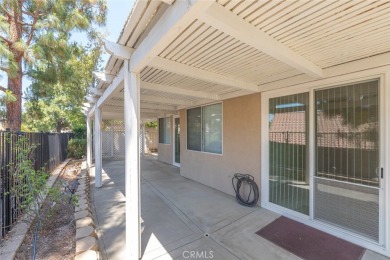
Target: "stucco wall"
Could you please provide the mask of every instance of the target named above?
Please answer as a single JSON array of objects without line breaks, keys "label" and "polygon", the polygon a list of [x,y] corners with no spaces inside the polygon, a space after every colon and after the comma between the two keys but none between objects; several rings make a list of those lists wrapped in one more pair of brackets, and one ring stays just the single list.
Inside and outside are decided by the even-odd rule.
[{"label": "stucco wall", "polygon": [[180,172],[182,176],[189,178],[226,193],[234,195],[234,191],[231,182],[233,175],[238,172],[253,175],[260,190],[260,135],[261,131],[260,120],[260,93],[230,99],[223,101],[223,154],[221,155],[199,152],[187,150],[186,143],[187,136],[186,115],[186,110],[180,110],[181,138],[181,165]]},{"label": "stucco wall", "polygon": [[[172,164],[173,160],[173,144],[172,129],[174,129],[173,126],[174,121],[172,115],[170,118],[171,124],[170,122],[171,128],[170,126],[171,132],[171,139],[170,144],[166,144],[158,143],[158,160],[159,160],[166,163]],[[158,133],[157,134],[158,136]]]}]

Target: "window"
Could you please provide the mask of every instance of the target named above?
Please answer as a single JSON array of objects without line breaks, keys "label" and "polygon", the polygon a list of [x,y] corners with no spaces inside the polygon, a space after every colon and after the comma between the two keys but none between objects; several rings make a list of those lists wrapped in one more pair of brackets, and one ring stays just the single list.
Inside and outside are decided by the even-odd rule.
[{"label": "window", "polygon": [[221,154],[222,152],[222,103],[199,107],[187,110],[187,149],[197,151],[201,151],[205,152]]},{"label": "window", "polygon": [[171,121],[169,117],[165,118],[160,118],[159,121],[159,143],[170,144],[171,140],[170,135]]}]

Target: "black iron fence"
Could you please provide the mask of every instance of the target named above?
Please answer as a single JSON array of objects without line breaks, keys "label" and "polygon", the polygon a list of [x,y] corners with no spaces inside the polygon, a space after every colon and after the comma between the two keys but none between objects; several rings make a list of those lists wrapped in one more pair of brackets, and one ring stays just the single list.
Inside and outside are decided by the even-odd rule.
[{"label": "black iron fence", "polygon": [[[317,133],[315,143],[315,160],[316,176],[326,178],[373,186],[379,186],[379,147],[378,136],[376,132],[324,132]],[[270,147],[269,151],[270,155],[271,174],[278,175],[283,172],[287,176],[300,176],[302,181],[305,176],[305,169],[307,161],[307,132],[269,132]]]},{"label": "black iron fence", "polygon": [[21,204],[23,200],[23,194],[11,192],[16,183],[9,165],[13,163],[18,163],[18,155],[22,149],[32,145],[36,146],[30,157],[32,159],[34,170],[44,169],[47,173],[51,171],[59,164],[67,158],[67,145],[73,134],[69,133],[33,133],[0,131],[0,214],[1,238],[10,230],[18,218],[22,213]]}]

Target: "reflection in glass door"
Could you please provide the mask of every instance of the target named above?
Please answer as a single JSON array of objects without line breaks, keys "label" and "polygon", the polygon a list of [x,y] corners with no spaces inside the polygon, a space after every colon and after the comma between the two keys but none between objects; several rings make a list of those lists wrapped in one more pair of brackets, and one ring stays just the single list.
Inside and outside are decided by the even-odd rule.
[{"label": "reflection in glass door", "polygon": [[174,130],[175,128],[175,134],[174,138],[175,140],[174,155],[174,159],[175,163],[179,165],[180,163],[180,118],[175,118],[175,125]]},{"label": "reflection in glass door", "polygon": [[316,130],[315,151],[316,157],[314,179],[314,218],[338,226],[379,242],[379,189],[380,185],[379,142],[379,121],[378,80],[346,86],[315,91],[315,126]]},{"label": "reflection in glass door", "polygon": [[309,211],[309,173],[307,165],[308,108],[309,93],[303,93],[288,96],[273,98],[269,100],[269,202],[308,215]]}]

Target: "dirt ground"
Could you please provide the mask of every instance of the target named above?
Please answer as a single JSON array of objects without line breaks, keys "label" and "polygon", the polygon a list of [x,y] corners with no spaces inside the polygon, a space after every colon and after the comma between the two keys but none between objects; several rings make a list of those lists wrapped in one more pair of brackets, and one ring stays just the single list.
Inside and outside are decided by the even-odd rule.
[{"label": "dirt ground", "polygon": [[[68,199],[64,199],[63,203],[55,205],[56,211],[53,216],[47,218],[43,228],[38,233],[37,252],[36,259],[55,260],[61,259],[65,260],[70,259],[74,259],[75,255],[75,233],[76,231],[74,217],[74,206],[68,202]],[[76,175],[80,171],[81,161],[71,161],[66,167],[66,168],[57,179],[55,185],[61,188],[61,191],[64,191],[63,184],[67,182],[69,183],[76,179]],[[15,259],[19,260],[32,259],[33,250],[34,230],[35,223],[33,223],[16,255]],[[67,191],[67,196],[69,196],[69,191]]]}]

